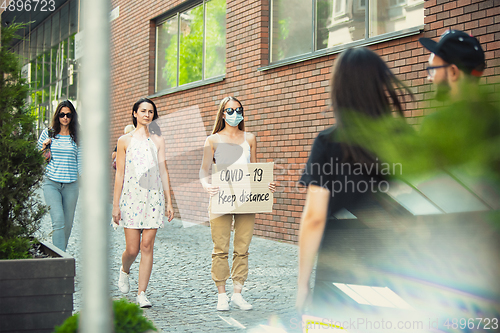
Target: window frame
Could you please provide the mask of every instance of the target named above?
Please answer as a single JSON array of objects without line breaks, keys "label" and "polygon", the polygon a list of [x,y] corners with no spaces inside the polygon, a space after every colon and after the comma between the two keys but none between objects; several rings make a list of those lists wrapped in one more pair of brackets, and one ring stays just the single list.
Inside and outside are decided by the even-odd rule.
[{"label": "window frame", "polygon": [[[316,50],[317,47],[315,38],[316,24],[316,0],[310,0],[312,4],[312,18],[313,30],[312,38],[313,50],[312,52],[290,57],[276,61],[272,61],[272,50],[273,42],[272,38],[273,20],[273,2],[276,0],[270,0],[269,21],[269,52],[268,65],[258,68],[258,71],[264,71],[317,58],[325,56],[339,53],[346,49],[351,47],[366,46],[372,45],[401,38],[421,34],[424,30],[425,24],[420,25],[375,36],[366,38],[369,34],[370,24],[369,18],[370,12],[370,0],[365,0],[365,5],[361,8],[365,8],[365,39],[354,41],[353,42],[335,46],[335,47]],[[361,5],[361,0],[353,0],[359,2]],[[335,18],[343,15],[340,14]],[[404,1],[408,4],[410,2]],[[335,1],[333,3],[335,6]]]},{"label": "window frame", "polygon": [[[186,90],[222,81],[225,79],[226,73],[205,79],[206,43],[206,3],[212,0],[189,0],[176,6],[155,18],[152,21],[154,25],[154,43],[155,41],[154,50],[154,93],[148,96],[149,98],[153,98]],[[202,53],[202,68],[201,73],[203,79],[179,85],[180,69],[180,31],[179,27],[180,23],[180,17],[182,13],[192,9],[200,5],[203,5],[203,30]],[[176,17],[178,26],[177,37],[177,71],[176,86],[174,87],[158,90],[158,39],[158,28],[165,22],[175,17]],[[227,49],[227,21],[226,23],[226,51]]]},{"label": "window frame", "polygon": [[[340,5],[340,9],[337,13],[337,11],[334,12],[334,17],[339,17],[345,15],[346,11],[346,4],[345,0],[333,0],[334,9],[336,5],[338,2]],[[315,8],[316,1],[313,1],[313,5]]]},{"label": "window frame", "polygon": [[[20,56],[21,63],[30,67],[29,80],[29,92],[26,100],[30,105],[31,111],[37,114],[37,120],[36,124],[38,133],[50,124],[51,119],[57,105],[54,100],[60,88],[61,92],[56,101],[67,99],[78,101],[78,70],[69,71],[70,65],[78,66],[78,61],[71,57],[72,47],[71,41],[79,31],[78,23],[80,15],[80,9],[78,0],[68,0],[62,4],[42,21],[29,23],[27,27],[28,31],[24,37],[10,49]],[[59,78],[54,70],[57,65],[63,68]],[[66,14],[67,21],[62,19],[62,13]],[[58,53],[60,55],[59,62],[56,61]]]}]

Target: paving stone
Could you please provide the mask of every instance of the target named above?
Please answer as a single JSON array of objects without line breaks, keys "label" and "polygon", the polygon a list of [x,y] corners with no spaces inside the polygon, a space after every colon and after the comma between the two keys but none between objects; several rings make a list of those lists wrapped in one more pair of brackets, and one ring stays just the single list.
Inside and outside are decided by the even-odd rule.
[{"label": "paving stone", "polygon": [[[249,275],[243,289],[243,296],[254,306],[254,310],[244,311],[237,309],[221,312],[216,310],[217,290],[210,275],[212,243],[209,227],[199,225],[185,224],[175,219],[170,223],[165,223],[165,228],[158,230],[154,248],[154,265],[147,292],[148,299],[153,303],[153,307],[144,310],[144,315],[151,320],[160,332],[249,332],[253,333],[268,332],[268,327],[281,325],[288,332],[298,332],[293,318],[297,319],[294,307],[297,272],[298,247],[294,245],[261,238],[254,236],[249,251]],[[109,225],[110,296],[114,299],[125,298],[134,303],[137,288],[140,253],[132,267],[130,276],[131,290],[127,295],[120,294],[116,284],[121,263],[121,255],[126,245],[122,228],[115,230]],[[66,251],[76,259],[76,269],[74,303],[74,312],[81,310],[81,250],[80,252],[81,217],[80,206],[77,211],[71,237]],[[39,235],[40,239],[50,240],[51,222],[48,216],[44,219]],[[226,288],[229,296],[233,293],[232,281],[228,280]],[[229,258],[233,251],[231,245]]]}]

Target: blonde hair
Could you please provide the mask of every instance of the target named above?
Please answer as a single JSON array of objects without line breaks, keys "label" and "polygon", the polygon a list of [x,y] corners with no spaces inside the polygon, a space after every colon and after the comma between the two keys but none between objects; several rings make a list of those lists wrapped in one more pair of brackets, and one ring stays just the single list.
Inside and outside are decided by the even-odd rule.
[{"label": "blonde hair", "polygon": [[[241,102],[237,99],[234,97],[230,96],[223,98],[220,103],[218,111],[212,132],[212,134],[218,133],[219,132],[225,128],[225,122],[222,115],[223,115],[224,110],[227,103],[232,100],[237,102],[242,106]],[[244,132],[245,128],[244,120],[243,120],[239,123],[238,128]],[[244,116],[244,114],[241,115]]]},{"label": "blonde hair", "polygon": [[124,130],[124,134],[127,134],[134,130],[135,130],[135,126],[131,124],[130,124],[126,126],[125,126]]}]

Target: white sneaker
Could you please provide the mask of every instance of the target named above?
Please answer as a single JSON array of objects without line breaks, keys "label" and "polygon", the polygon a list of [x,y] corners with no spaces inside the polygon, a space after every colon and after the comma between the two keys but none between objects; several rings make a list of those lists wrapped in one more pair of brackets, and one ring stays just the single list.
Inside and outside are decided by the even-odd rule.
[{"label": "white sneaker", "polygon": [[129,291],[130,286],[129,285],[129,274],[128,274],[123,271],[123,267],[120,267],[119,279],[118,284],[119,290],[123,293],[128,293]]},{"label": "white sneaker", "polygon": [[136,300],[140,307],[143,308],[148,308],[152,306],[151,302],[146,298],[144,291],[141,291],[141,293],[137,295]]},{"label": "white sneaker", "polygon": [[229,309],[229,298],[226,293],[219,293],[218,296],[217,310],[220,311],[228,311]]},{"label": "white sneaker", "polygon": [[242,293],[234,293],[231,298],[231,304],[234,305],[238,306],[240,309],[245,310],[249,310],[253,308],[253,306],[244,300],[241,294]]}]

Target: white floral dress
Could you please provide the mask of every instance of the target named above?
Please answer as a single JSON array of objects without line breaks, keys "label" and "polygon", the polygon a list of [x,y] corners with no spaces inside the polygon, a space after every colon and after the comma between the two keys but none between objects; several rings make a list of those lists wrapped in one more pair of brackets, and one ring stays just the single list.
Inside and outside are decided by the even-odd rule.
[{"label": "white floral dress", "polygon": [[138,140],[132,136],[130,143],[126,151],[125,162],[124,180],[122,192],[120,200],[120,209],[121,215],[120,226],[133,229],[155,229],[163,227],[164,221],[165,202],[162,183],[159,170],[157,149],[153,141],[149,138],[145,140]]}]

